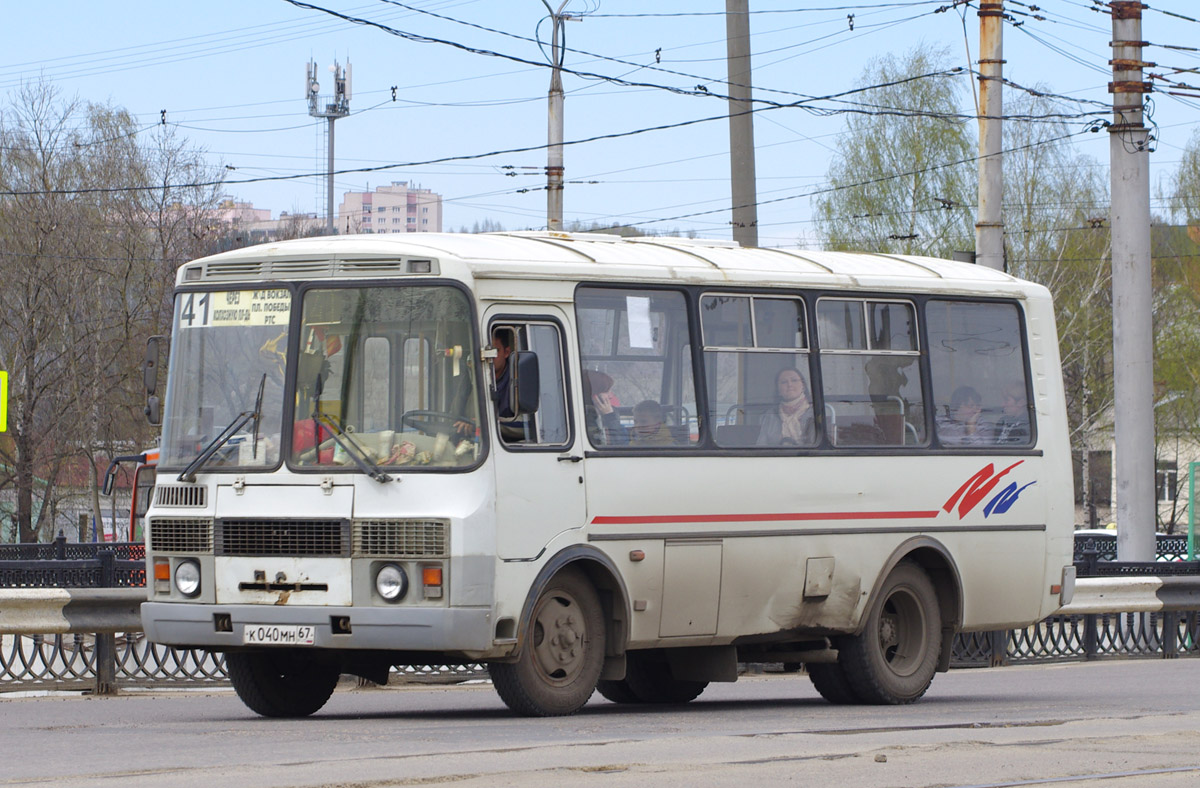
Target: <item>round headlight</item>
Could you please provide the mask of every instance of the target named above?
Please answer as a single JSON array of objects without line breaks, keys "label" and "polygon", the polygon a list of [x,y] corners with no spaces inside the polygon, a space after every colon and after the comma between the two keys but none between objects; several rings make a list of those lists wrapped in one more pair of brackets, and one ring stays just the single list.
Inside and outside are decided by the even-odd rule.
[{"label": "round headlight", "polygon": [[389,602],[398,601],[404,597],[408,588],[408,579],[407,574],[401,566],[394,564],[384,564],[378,571],[375,578],[375,587],[380,597]]},{"label": "round headlight", "polygon": [[178,563],[175,568],[174,575],[175,588],[183,595],[187,597],[194,597],[200,592],[201,576],[199,564],[191,560],[186,560]]}]

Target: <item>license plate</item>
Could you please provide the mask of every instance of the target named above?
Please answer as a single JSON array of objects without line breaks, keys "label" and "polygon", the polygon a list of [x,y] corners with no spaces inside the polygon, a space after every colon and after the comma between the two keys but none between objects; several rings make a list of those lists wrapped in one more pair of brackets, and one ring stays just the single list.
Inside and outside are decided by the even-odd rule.
[{"label": "license plate", "polygon": [[248,645],[315,645],[315,627],[306,625],[245,625],[243,632],[243,644]]}]

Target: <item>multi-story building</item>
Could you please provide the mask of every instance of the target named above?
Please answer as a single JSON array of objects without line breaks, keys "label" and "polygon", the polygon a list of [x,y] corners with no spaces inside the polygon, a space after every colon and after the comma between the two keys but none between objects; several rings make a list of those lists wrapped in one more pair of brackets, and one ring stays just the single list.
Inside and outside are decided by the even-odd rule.
[{"label": "multi-story building", "polygon": [[346,192],[338,210],[337,229],[340,234],[365,233],[442,232],[442,199],[440,195],[406,182],[394,182],[390,185],[377,187],[373,192]]}]

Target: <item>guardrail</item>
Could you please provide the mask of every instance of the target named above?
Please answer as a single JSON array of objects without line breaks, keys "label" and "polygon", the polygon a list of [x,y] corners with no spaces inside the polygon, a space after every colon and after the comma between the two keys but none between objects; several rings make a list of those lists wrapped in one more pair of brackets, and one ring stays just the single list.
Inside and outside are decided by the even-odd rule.
[{"label": "guardrail", "polygon": [[[222,684],[227,682],[222,655],[200,650],[175,649],[151,644],[142,636],[137,607],[146,596],[142,589],[0,589],[0,692],[38,688],[87,689],[102,695],[120,687]],[[953,667],[995,666],[1021,662],[1081,660],[1105,657],[1200,656],[1200,575],[1169,577],[1099,577],[1078,579],[1073,602],[1059,613],[1025,629],[1002,632],[964,633],[955,640]],[[487,677],[485,666],[423,665],[394,668],[393,676],[410,682],[453,681]]]}]

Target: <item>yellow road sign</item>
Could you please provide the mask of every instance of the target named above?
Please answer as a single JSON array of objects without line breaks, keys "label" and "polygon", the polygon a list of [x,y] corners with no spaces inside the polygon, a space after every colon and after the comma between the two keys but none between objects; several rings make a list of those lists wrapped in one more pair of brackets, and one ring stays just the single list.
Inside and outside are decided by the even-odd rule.
[{"label": "yellow road sign", "polygon": [[7,371],[0,371],[0,432],[5,432],[7,427]]}]

